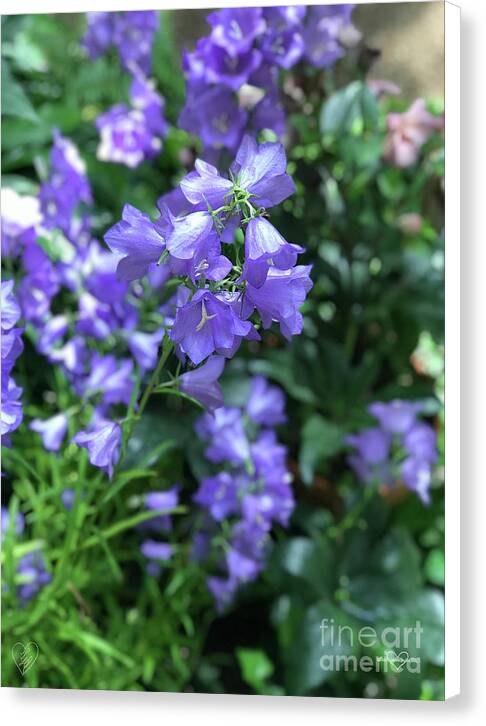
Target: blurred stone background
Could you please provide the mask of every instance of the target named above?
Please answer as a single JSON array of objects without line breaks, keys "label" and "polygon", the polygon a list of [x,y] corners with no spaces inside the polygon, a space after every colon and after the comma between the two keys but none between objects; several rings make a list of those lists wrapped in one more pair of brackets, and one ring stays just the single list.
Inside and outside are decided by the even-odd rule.
[{"label": "blurred stone background", "polygon": [[[353,16],[356,26],[363,32],[367,46],[380,52],[380,57],[374,64],[369,75],[372,78],[391,80],[401,87],[404,97],[412,98],[421,97],[439,99],[444,97],[444,4],[442,0],[428,2],[410,2],[358,5]],[[204,22],[209,10],[174,11],[171,20],[179,42],[182,46],[192,49],[197,38],[208,33],[208,25]]]},{"label": "blurred stone background", "polygon": [[381,51],[381,56],[373,66],[370,77],[391,80],[398,84],[406,97],[444,98],[444,3],[440,1],[433,2],[420,2],[358,5],[353,15],[355,24],[363,32],[367,46]]}]

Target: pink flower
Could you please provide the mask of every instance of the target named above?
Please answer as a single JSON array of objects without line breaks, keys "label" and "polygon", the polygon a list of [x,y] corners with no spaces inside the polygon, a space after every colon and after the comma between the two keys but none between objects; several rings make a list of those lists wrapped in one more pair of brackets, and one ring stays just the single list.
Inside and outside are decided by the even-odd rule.
[{"label": "pink flower", "polygon": [[426,111],[424,99],[417,99],[407,111],[401,114],[395,113],[389,114],[387,118],[388,135],[386,140],[384,154],[385,160],[395,166],[404,168],[416,163],[421,148],[429,138],[434,130],[439,130],[443,128],[443,117],[436,117]]}]

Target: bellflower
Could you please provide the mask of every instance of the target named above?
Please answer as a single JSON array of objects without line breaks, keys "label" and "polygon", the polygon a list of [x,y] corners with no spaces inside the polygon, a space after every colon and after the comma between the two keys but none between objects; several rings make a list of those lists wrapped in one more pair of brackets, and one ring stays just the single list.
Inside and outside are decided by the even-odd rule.
[{"label": "bellflower", "polygon": [[226,461],[236,464],[244,463],[249,457],[250,452],[249,443],[244,428],[241,413],[239,408],[218,408],[213,415],[207,413],[196,423],[196,430],[201,439],[209,441],[209,447],[205,450],[205,455],[208,460],[215,463]]},{"label": "bellflower", "polygon": [[69,239],[72,231],[72,219],[74,212],[81,203],[90,204],[92,200],[90,185],[86,173],[86,167],[76,147],[71,141],[55,130],[53,137],[54,142],[50,153],[51,171],[49,179],[41,187],[39,194],[43,217],[44,227],[61,229]]},{"label": "bellflower", "polygon": [[111,480],[114,467],[118,461],[121,443],[121,429],[117,422],[106,421],[100,420],[91,428],[85,431],[78,432],[73,438],[73,442],[79,446],[87,449],[91,464],[104,470]]},{"label": "bellflower", "polygon": [[124,164],[131,168],[138,166],[144,160],[153,158],[162,150],[162,139],[167,133],[167,124],[164,117],[164,100],[155,90],[153,83],[137,72],[133,80],[130,93],[131,108],[124,104],[117,104],[96,119],[96,127],[100,133],[100,142],[97,152],[97,158],[103,161],[110,161]]},{"label": "bellflower", "polygon": [[109,229],[104,238],[109,248],[116,254],[122,257],[117,267],[117,274],[121,280],[133,280],[144,276],[147,272],[150,265],[158,261],[165,249],[165,241],[157,227],[152,222],[149,217],[130,205],[126,204],[123,209],[122,220]]},{"label": "bellflower", "polygon": [[10,443],[9,435],[20,426],[23,416],[22,405],[20,399],[23,390],[17,386],[11,375],[15,362],[23,350],[23,344],[21,339],[22,329],[15,327],[20,317],[21,310],[13,291],[14,285],[13,280],[3,280],[1,286],[1,411],[0,434],[3,438],[2,444],[9,447]]},{"label": "bellflower", "polygon": [[289,340],[292,335],[299,334],[302,330],[303,320],[299,310],[312,286],[310,276],[311,266],[297,266],[287,270],[280,270],[270,266],[265,283],[258,288],[250,284],[247,286],[243,306],[244,315],[249,316],[256,308],[261,316],[263,328],[269,328],[273,321],[278,322],[283,335]]},{"label": "bellflower", "polygon": [[203,365],[193,370],[186,371],[180,378],[180,387],[181,391],[199,401],[209,412],[213,412],[217,409],[224,405],[223,394],[218,381],[224,370],[224,358],[221,356],[210,356]]},{"label": "bellflower", "polygon": [[137,331],[130,333],[127,340],[128,346],[131,352],[142,371],[147,371],[155,369],[158,357],[158,352],[160,344],[164,335],[163,328],[153,333],[145,333]]},{"label": "bellflower", "polygon": [[355,453],[348,458],[349,463],[360,479],[366,484],[379,483],[391,488],[400,481],[410,490],[416,492],[424,504],[428,504],[430,500],[429,490],[432,478],[432,466],[437,460],[437,440],[435,432],[430,425],[416,418],[423,408],[420,403],[408,401],[395,400],[388,403],[376,402],[369,406],[369,412],[379,421],[379,427],[366,429],[357,434],[346,437],[346,442],[355,449]]},{"label": "bellflower", "polygon": [[207,21],[213,28],[211,35],[212,41],[226,50],[232,57],[244,53],[250,49],[254,41],[265,29],[265,23],[263,19],[263,12],[261,8],[227,8],[208,14]]},{"label": "bellflower", "polygon": [[[351,22],[353,4],[321,7],[292,7],[223,9],[209,14],[207,19],[211,29],[210,35],[198,40],[194,52],[185,55],[183,66],[187,81],[188,92],[185,106],[178,122],[185,129],[200,136],[205,147],[205,159],[216,159],[221,148],[235,149],[245,132],[257,132],[268,129],[273,131],[281,138],[285,132],[285,114],[277,81],[279,69],[291,70],[301,59],[318,68],[328,68],[362,37]],[[259,102],[247,103],[246,87],[251,87],[260,93]],[[214,100],[214,111],[210,106]]]},{"label": "bellflower", "polygon": [[216,295],[205,289],[200,289],[195,293],[190,302],[178,310],[173,327],[170,334],[171,339],[180,346],[182,350],[196,366],[213,353],[229,357],[233,355],[235,347],[245,337],[252,334],[254,329],[252,324],[239,318],[231,304],[222,295]]},{"label": "bellflower", "polygon": [[145,540],[142,544],[140,549],[143,555],[148,558],[163,561],[167,561],[171,559],[173,552],[172,545],[154,540]]},{"label": "bellflower", "polygon": [[35,419],[30,423],[29,428],[37,433],[41,435],[44,447],[48,451],[58,451],[61,446],[67,430],[68,420],[66,414],[60,413],[48,419],[43,420],[39,419]]},{"label": "bellflower", "polygon": [[124,70],[131,70],[134,66],[139,68],[145,73],[149,73],[151,68],[153,40],[158,24],[158,13],[154,11],[133,11],[121,12],[86,12],[87,28],[81,44],[91,58],[96,58],[107,52],[109,48],[113,46],[117,48]]},{"label": "bellflower", "polygon": [[[1,538],[3,542],[3,540],[7,534],[8,529],[12,526],[11,518],[9,508],[2,506],[1,509]],[[16,513],[15,521],[13,526],[15,535],[19,535],[23,533],[25,526],[25,519],[21,511]]]},{"label": "bellflower", "polygon": [[239,505],[238,498],[240,481],[227,472],[221,472],[215,476],[206,478],[202,481],[194,497],[195,502],[208,510],[214,520],[219,522],[238,511]]},{"label": "bellflower", "polygon": [[[295,504],[291,486],[291,476],[286,467],[286,449],[278,442],[273,429],[258,430],[260,422],[267,426],[283,417],[283,401],[277,390],[267,384],[265,379],[258,377],[252,380],[250,398],[247,410],[252,411],[257,420],[250,421],[240,408],[218,408],[213,415],[207,413],[196,422],[196,431],[199,437],[210,444],[204,453],[208,461],[225,465],[225,469],[203,479],[194,498],[205,514],[203,529],[197,532],[194,543],[198,559],[216,558],[217,573],[208,577],[207,584],[220,611],[228,605],[241,585],[255,579],[264,567],[270,540],[269,534],[275,523],[287,526]],[[265,400],[262,406],[257,406],[256,398],[260,393]],[[224,544],[216,544],[223,537]]]},{"label": "bellflower", "polygon": [[265,426],[271,427],[286,421],[286,417],[284,412],[285,398],[281,389],[275,386],[269,385],[267,380],[262,376],[255,376],[251,382],[251,386],[246,408],[247,413],[253,422]]},{"label": "bellflower", "polygon": [[41,589],[51,581],[52,577],[50,573],[46,570],[44,558],[40,551],[35,551],[26,554],[20,560],[17,569],[17,575],[21,576],[23,581],[18,587],[18,596],[24,604],[31,600]]}]

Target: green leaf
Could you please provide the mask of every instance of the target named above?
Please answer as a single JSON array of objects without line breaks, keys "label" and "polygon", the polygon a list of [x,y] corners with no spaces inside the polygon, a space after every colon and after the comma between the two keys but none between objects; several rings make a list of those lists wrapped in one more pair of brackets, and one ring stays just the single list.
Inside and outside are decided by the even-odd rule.
[{"label": "green leaf", "polygon": [[320,116],[320,128],[322,133],[334,136],[354,130],[359,132],[364,128],[374,128],[378,121],[378,106],[375,98],[368,88],[367,84],[361,81],[354,81],[332,95],[323,105]]},{"label": "green leaf", "polygon": [[436,585],[444,585],[445,571],[445,562],[443,550],[438,548],[431,551],[428,555],[425,562],[425,575],[430,582]]},{"label": "green leaf", "polygon": [[15,80],[11,72],[8,62],[3,59],[1,76],[2,84],[1,98],[2,108],[2,114],[9,116],[19,118],[35,122],[39,120],[38,116],[19,82]]},{"label": "green leaf", "polygon": [[[296,695],[302,695],[318,687],[330,678],[336,672],[331,665],[336,656],[357,656],[358,650],[357,638],[345,637],[349,627],[354,634],[357,628],[356,622],[338,607],[327,600],[322,600],[307,609],[294,632],[291,644],[288,651],[285,655],[286,667],[285,679],[288,693]],[[333,620],[332,628],[320,628],[325,619],[329,624]],[[339,631],[343,634],[342,638],[334,637]],[[341,677],[343,673],[337,673]]]},{"label": "green leaf", "polygon": [[302,433],[302,441],[299,459],[300,470],[304,483],[308,485],[312,484],[314,474],[319,463],[321,463],[326,459],[339,453],[344,448],[344,443],[343,438],[345,434],[345,430],[340,426],[328,421],[322,416],[316,414],[310,417],[304,426]]},{"label": "green leaf", "polygon": [[269,677],[273,675],[274,667],[272,663],[264,651],[260,650],[243,648],[239,648],[235,651],[240,666],[242,678],[247,684],[253,688],[256,693],[277,695],[281,691],[276,687],[265,683]]},{"label": "green leaf", "polygon": [[321,595],[328,594],[332,586],[333,578],[333,552],[331,542],[325,539],[317,542],[305,537],[295,537],[278,544],[272,555],[272,570],[274,578],[278,577],[280,571],[305,580],[316,591]]}]

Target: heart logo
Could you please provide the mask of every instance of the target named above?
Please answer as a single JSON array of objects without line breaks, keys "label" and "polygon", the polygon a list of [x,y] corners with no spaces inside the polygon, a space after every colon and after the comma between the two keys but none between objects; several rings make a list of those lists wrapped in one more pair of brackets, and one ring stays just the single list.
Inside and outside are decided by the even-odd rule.
[{"label": "heart logo", "polygon": [[395,672],[401,672],[409,661],[410,657],[407,651],[402,651],[397,655],[393,650],[389,650],[386,654],[387,659],[390,663]]},{"label": "heart logo", "polygon": [[25,645],[20,642],[15,643],[12,649],[12,657],[22,676],[30,669],[37,659],[39,654],[39,647],[37,643],[32,641]]}]

